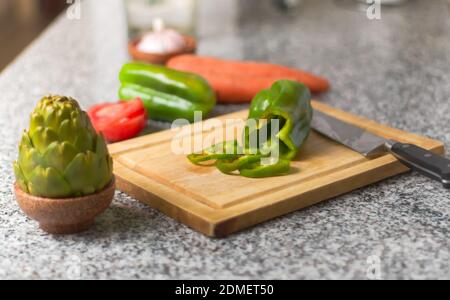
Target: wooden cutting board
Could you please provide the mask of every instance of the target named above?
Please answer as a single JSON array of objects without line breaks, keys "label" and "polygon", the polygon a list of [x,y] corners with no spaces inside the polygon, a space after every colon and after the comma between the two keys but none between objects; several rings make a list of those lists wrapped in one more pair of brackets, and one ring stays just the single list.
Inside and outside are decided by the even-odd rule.
[{"label": "wooden cutting board", "polygon": [[[223,236],[265,221],[317,203],[406,171],[405,167],[389,154],[371,160],[312,131],[305,145],[292,165],[292,174],[285,176],[260,179],[253,179],[222,174],[214,167],[202,167],[193,165],[187,160],[185,155],[175,155],[171,147],[173,140],[177,143],[188,136],[187,131],[192,130],[191,138],[206,138],[205,146],[226,139],[221,132],[221,127],[214,128],[214,121],[206,120],[203,124],[189,125],[175,131],[168,130],[110,145],[109,149],[114,159],[114,171],[117,178],[118,189],[199,231],[209,236]],[[440,154],[444,152],[444,147],[441,142],[387,127],[376,123],[332,108],[317,102],[313,102],[314,108],[361,127],[381,136],[415,144]],[[218,117],[223,121],[227,119],[246,119],[247,110]],[[227,132],[239,135],[244,122],[233,122],[237,128],[227,128]],[[215,141],[207,138],[213,135],[218,137]]]}]

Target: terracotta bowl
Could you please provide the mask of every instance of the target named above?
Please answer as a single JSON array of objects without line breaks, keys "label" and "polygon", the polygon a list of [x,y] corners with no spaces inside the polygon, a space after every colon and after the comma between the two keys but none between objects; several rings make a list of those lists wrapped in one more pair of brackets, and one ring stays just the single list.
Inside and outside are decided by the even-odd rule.
[{"label": "terracotta bowl", "polygon": [[190,36],[184,36],[186,43],[186,47],[181,51],[165,54],[154,54],[150,53],[142,52],[137,49],[137,44],[140,42],[141,38],[133,39],[135,40],[130,41],[128,46],[129,52],[133,60],[146,62],[154,64],[164,64],[171,58],[183,54],[190,54],[195,53],[197,45],[196,39]]},{"label": "terracotta bowl", "polygon": [[113,178],[111,182],[105,189],[98,193],[86,196],[74,198],[55,199],[36,197],[22,191],[16,183],[14,185],[14,190],[17,202],[26,215],[38,222],[41,229],[51,234],[71,234],[81,232],[89,229],[92,225],[96,217],[105,211],[110,205],[114,197],[115,189],[115,179]]}]

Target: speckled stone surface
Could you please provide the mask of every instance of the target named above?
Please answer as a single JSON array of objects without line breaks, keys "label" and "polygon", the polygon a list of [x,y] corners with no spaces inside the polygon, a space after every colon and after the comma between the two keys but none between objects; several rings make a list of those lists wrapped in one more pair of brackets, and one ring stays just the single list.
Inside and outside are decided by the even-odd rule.
[{"label": "speckled stone surface", "polygon": [[[27,116],[41,95],[51,92],[74,96],[85,107],[97,102],[115,99],[118,85],[117,74],[121,64],[127,60],[125,18],[121,9],[121,1],[99,0],[83,3],[81,20],[70,20],[64,16],[58,20],[0,75],[0,175],[0,278],[131,279],[135,278],[156,279],[367,279],[367,269],[379,260],[380,277],[386,279],[450,279],[450,194],[437,183],[413,173],[399,176],[295,213],[285,216],[223,239],[208,238],[117,191],[112,208],[99,218],[91,230],[83,234],[71,236],[53,236],[45,234],[19,210],[12,193],[13,177],[11,163],[17,154],[18,135],[27,125]],[[412,1],[401,7],[382,9],[382,20],[369,22],[364,11],[357,9],[346,1],[305,1],[300,10],[287,15],[274,9],[268,1],[218,1],[204,0],[199,12],[198,29],[201,53],[234,58],[259,59],[300,67],[328,77],[334,89],[318,98],[326,103],[398,128],[441,140],[450,148],[450,9],[447,1]],[[216,114],[239,107],[218,107]]]}]

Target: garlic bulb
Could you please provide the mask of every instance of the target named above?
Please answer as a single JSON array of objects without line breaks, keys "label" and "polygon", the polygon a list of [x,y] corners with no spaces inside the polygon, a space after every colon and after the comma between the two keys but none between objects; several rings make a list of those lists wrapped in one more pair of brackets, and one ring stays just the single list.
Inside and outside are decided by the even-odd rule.
[{"label": "garlic bulb", "polygon": [[174,30],[165,28],[164,23],[161,19],[155,19],[153,23],[153,31],[143,36],[141,40],[137,45],[137,49],[142,52],[160,54],[168,54],[182,51],[186,47],[186,43],[184,38],[181,34]]}]

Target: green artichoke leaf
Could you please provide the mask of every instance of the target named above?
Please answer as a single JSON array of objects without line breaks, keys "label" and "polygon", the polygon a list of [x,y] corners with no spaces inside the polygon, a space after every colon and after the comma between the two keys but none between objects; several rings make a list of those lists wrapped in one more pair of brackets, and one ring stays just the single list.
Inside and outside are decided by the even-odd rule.
[{"label": "green artichoke leaf", "polygon": [[59,110],[57,106],[53,107],[46,107],[44,122],[45,120],[45,127],[46,127],[50,128],[56,132],[59,128],[60,124],[58,117],[58,114]]},{"label": "green artichoke leaf", "polygon": [[98,191],[102,190],[105,186],[109,184],[112,178],[112,161],[110,157],[108,156],[101,156],[97,155],[96,159],[98,160],[97,167],[97,171],[100,176],[97,176],[98,182],[97,180],[96,185],[97,191]]},{"label": "green artichoke leaf", "polygon": [[16,179],[17,183],[22,190],[23,191],[27,193],[28,193],[28,189],[25,176],[24,176],[22,171],[17,161],[14,161],[13,166],[14,172]]},{"label": "green artichoke leaf", "polygon": [[72,123],[70,120],[64,120],[61,124],[58,132],[60,141],[65,141],[71,143],[69,144],[74,144],[76,137],[76,130],[73,128]]},{"label": "green artichoke leaf", "polygon": [[78,129],[78,131],[75,139],[74,146],[77,151],[78,152],[85,153],[88,151],[94,151],[94,145],[95,147],[94,141],[96,134],[90,131],[85,128],[81,128],[83,129]]},{"label": "green artichoke leaf", "polygon": [[72,192],[70,186],[59,172],[52,168],[45,168],[39,165],[32,173],[29,180],[28,185],[28,190],[31,194],[42,197],[57,198],[66,198],[72,196]]},{"label": "green artichoke leaf", "polygon": [[58,134],[52,129],[50,128],[37,127],[35,131],[31,138],[32,143],[37,150],[41,153],[44,153],[48,145],[49,145],[54,142],[59,140]]},{"label": "green artichoke leaf", "polygon": [[97,184],[97,190],[101,190],[107,185],[109,184],[112,178],[113,168],[113,163],[112,158],[109,154],[107,146],[103,136],[100,134],[96,136],[96,145],[95,150],[96,158],[98,162],[98,167],[97,171],[99,175],[98,178],[99,180]]},{"label": "green artichoke leaf", "polygon": [[44,97],[40,100],[30,118],[30,128],[28,132],[24,131],[19,147],[19,157],[13,164],[14,171],[17,183],[22,190],[36,196],[51,198],[61,198],[82,196],[94,193],[104,188],[112,179],[112,159],[108,151],[104,138],[96,133],[86,112],[82,111],[75,99],[63,96],[50,95]]},{"label": "green artichoke leaf", "polygon": [[66,120],[70,120],[72,110],[70,105],[61,105],[60,109],[58,111],[57,115],[59,122],[60,123]]},{"label": "green artichoke leaf", "polygon": [[45,127],[45,124],[44,117],[40,114],[36,112],[33,112],[30,117],[30,125],[29,134],[32,135],[35,133],[36,129],[41,127]]},{"label": "green artichoke leaf", "polygon": [[36,149],[29,146],[25,143],[22,143],[19,148],[19,152],[18,163],[23,173],[25,179],[29,180],[29,176],[34,170],[37,166],[42,164],[42,157],[41,155]]},{"label": "green artichoke leaf", "polygon": [[104,174],[99,174],[98,171],[96,161],[96,156],[92,151],[88,151],[85,153],[78,153],[75,157],[67,167],[64,173],[64,177],[70,185],[73,191],[77,195],[85,195],[94,193],[96,190],[95,184],[99,181],[97,176],[104,176]]},{"label": "green artichoke leaf", "polygon": [[33,147],[33,145],[28,133],[25,131],[23,131],[23,132],[20,144],[19,145],[19,150],[22,147],[27,147],[25,148],[29,149]]},{"label": "green artichoke leaf", "polygon": [[79,128],[83,128],[83,124],[82,120],[78,111],[73,111],[71,112],[71,116],[70,118],[72,122],[72,125],[75,130]]},{"label": "green artichoke leaf", "polygon": [[95,153],[100,157],[104,157],[109,155],[105,140],[102,134],[98,134],[95,138],[96,142],[95,149]]},{"label": "green artichoke leaf", "polygon": [[81,118],[84,126],[89,130],[95,132],[95,131],[94,127],[93,127],[89,117],[86,112],[82,111],[81,114]]},{"label": "green artichoke leaf", "polygon": [[43,162],[45,167],[50,167],[55,169],[62,174],[64,174],[65,169],[77,154],[77,152],[74,146],[67,142],[61,142],[63,143],[56,142],[52,142],[47,149],[43,155]]}]

